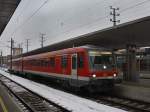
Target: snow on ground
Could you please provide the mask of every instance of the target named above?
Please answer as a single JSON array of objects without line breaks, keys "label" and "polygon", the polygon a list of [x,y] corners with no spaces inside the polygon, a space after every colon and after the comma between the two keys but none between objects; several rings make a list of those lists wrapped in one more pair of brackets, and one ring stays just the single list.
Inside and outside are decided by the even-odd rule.
[{"label": "snow on ground", "polygon": [[126,111],[112,107],[101,104],[98,103],[93,101],[76,96],[68,93],[62,92],[64,91],[57,90],[41,84],[39,84],[35,82],[19,77],[12,75],[4,71],[0,70],[0,74],[1,74],[20,84],[25,87],[32,91],[49,100],[56,103],[57,104],[73,112],[126,112]]}]

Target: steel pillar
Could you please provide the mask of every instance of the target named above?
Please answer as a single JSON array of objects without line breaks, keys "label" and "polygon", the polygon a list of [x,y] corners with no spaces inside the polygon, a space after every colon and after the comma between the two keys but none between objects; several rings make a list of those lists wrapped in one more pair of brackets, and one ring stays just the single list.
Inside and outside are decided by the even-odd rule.
[{"label": "steel pillar", "polygon": [[127,49],[126,63],[126,68],[127,66],[126,71],[123,72],[125,72],[124,75],[124,79],[125,81],[136,82],[139,80],[139,73],[137,67],[136,52],[136,45],[130,45],[132,44],[128,45],[127,46],[126,51]]}]

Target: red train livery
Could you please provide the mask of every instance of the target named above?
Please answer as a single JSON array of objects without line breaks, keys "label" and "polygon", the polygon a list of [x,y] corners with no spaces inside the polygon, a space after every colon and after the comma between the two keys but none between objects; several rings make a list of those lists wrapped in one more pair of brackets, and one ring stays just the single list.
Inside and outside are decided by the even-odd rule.
[{"label": "red train livery", "polygon": [[64,84],[66,85],[83,88],[87,88],[91,90],[101,91],[110,89],[113,85],[113,81],[117,74],[117,71],[113,63],[113,60],[111,52],[100,48],[94,47],[80,46],[82,47],[77,47],[60,50],[56,51],[43,53],[17,58],[12,60],[12,70],[15,72],[23,73],[28,75],[33,74],[44,76],[48,77],[54,80],[58,80]]}]

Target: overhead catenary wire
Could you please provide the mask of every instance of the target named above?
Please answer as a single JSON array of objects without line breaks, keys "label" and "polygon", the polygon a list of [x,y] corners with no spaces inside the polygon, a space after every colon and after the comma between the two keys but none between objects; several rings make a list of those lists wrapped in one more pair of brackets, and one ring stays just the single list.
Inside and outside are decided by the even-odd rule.
[{"label": "overhead catenary wire", "polygon": [[[33,14],[28,18],[20,25],[17,27],[13,33],[14,34],[17,30],[18,29],[22,26],[36,14],[45,4],[48,4],[46,3],[50,0],[46,0]],[[138,3],[134,5],[121,10],[120,11],[120,12],[124,12],[125,11],[133,8],[139,6],[148,2],[150,2],[150,0],[145,0],[145,1]],[[109,15],[102,17],[99,18],[99,21],[104,19],[108,17]],[[106,0],[102,0],[102,2],[104,1]]]},{"label": "overhead catenary wire", "polygon": [[121,10],[120,11],[120,12],[124,12],[128,10],[132,9],[138,6],[140,6],[148,2],[150,2],[150,0],[145,0],[145,1],[138,3],[129,7],[125,8]]},{"label": "overhead catenary wire", "polygon": [[[131,9],[144,4],[148,2],[150,2],[150,0],[146,0],[146,1],[141,2],[133,5],[129,7],[123,9],[119,11],[119,13],[124,12]],[[99,21],[101,21],[105,19],[109,18],[110,15],[108,13],[108,15],[95,19],[95,21],[93,22],[87,23],[83,25],[83,24],[79,26],[80,28],[83,27],[87,26],[91,24],[95,23]],[[69,31],[62,32],[65,33],[70,32],[72,30],[67,30]],[[105,6],[105,8],[106,8],[106,7]]]},{"label": "overhead catenary wire", "polygon": [[15,32],[19,29],[21,29],[19,28],[25,25],[23,24],[25,24],[38,12],[44,5],[48,3],[49,0],[47,0],[42,4],[41,5],[31,16],[30,16],[20,25],[16,28],[12,34],[13,36]]},{"label": "overhead catenary wire", "polygon": [[[22,23],[22,24],[17,27],[13,33],[14,34],[19,28],[20,30],[20,27],[24,26],[24,23],[25,25],[27,21],[29,21],[41,8],[50,0],[46,0],[33,14]],[[150,0],[146,0],[144,1],[143,1],[139,3],[133,5],[123,9],[121,9],[121,7],[119,12],[122,13],[120,12],[125,12],[126,11],[134,8],[144,4],[148,2],[150,2]],[[98,18],[94,20],[94,23],[93,21],[85,24],[80,25],[77,27],[83,27],[88,25],[93,24],[99,21],[102,21],[110,17],[109,13],[108,15],[106,15],[102,17],[98,17]],[[70,32],[72,30],[68,30],[62,33]],[[102,2],[104,1],[106,0],[102,0]]]},{"label": "overhead catenary wire", "polygon": [[[28,18],[20,25],[17,27],[13,33],[13,34],[21,27],[35,15],[44,5],[48,3],[49,0],[46,0],[33,14]],[[125,8],[119,11],[122,12],[123,12],[133,8],[139,6],[148,2],[150,2],[150,0],[146,0],[146,1],[141,2],[132,6]],[[110,16],[108,13],[108,15],[98,18],[94,21],[98,22],[96,21],[101,21],[109,17]],[[105,1],[106,0],[102,0],[101,2]],[[86,25],[86,24],[85,23],[85,25]]]}]

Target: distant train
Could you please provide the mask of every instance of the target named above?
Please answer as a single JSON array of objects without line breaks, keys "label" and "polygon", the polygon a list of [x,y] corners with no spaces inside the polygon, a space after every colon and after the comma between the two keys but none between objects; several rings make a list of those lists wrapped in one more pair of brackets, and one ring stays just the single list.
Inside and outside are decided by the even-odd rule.
[{"label": "distant train", "polygon": [[114,79],[117,75],[117,70],[115,66],[114,66],[112,54],[110,51],[100,48],[96,47],[92,47],[83,46],[79,47],[69,48],[66,49],[55,51],[37,54],[36,55],[24,56],[17,58],[13,59],[12,62],[12,71],[28,75],[34,74],[35,78],[37,75],[49,77],[50,79],[55,80],[58,82],[62,83],[62,85],[80,88],[80,89],[85,88],[91,91],[107,91],[111,89],[112,89],[114,83]]}]

